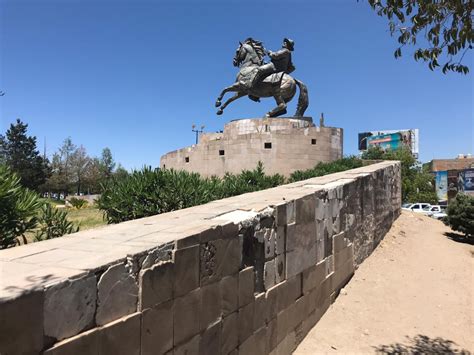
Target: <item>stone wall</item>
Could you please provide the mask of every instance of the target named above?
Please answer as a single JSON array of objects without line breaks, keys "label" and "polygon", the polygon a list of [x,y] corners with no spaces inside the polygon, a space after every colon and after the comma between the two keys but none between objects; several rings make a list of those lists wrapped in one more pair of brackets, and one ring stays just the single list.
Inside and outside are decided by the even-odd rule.
[{"label": "stone wall", "polygon": [[79,233],[65,237],[0,251],[0,351],[1,355],[22,354],[118,354],[289,354],[317,322],[360,263],[373,251],[401,211],[400,166],[398,162],[383,162],[377,164],[213,202],[204,205]]},{"label": "stone wall", "polygon": [[303,170],[311,168],[320,162],[328,162],[341,158],[343,153],[343,132],[342,128],[322,127],[316,127],[312,122],[312,118],[286,118],[244,119],[230,122],[225,125],[223,133],[203,133],[198,144],[167,153],[161,157],[160,166],[168,168],[197,172],[204,176],[216,175],[221,177],[227,172],[239,174],[244,169],[253,170],[259,161],[263,162],[266,174],[274,174],[279,173],[286,176],[297,170]]}]

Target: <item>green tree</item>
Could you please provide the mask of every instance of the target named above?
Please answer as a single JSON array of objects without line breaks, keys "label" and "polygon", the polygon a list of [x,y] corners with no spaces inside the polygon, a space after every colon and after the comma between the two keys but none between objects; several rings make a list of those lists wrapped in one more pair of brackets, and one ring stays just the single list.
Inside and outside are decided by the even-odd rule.
[{"label": "green tree", "polygon": [[464,234],[468,237],[474,237],[474,197],[472,197],[462,193],[458,193],[453,201],[451,201],[447,209],[447,216],[444,220],[444,223],[452,228],[453,230],[458,231]]},{"label": "green tree", "polygon": [[5,136],[0,136],[0,160],[5,164],[20,177],[22,186],[35,190],[39,190],[39,186],[43,185],[50,174],[50,169],[48,165],[48,161],[40,155],[36,145],[36,137],[27,135],[27,131],[28,125],[23,123],[20,119],[17,119],[15,124],[11,124],[9,129],[6,132]]},{"label": "green tree", "polygon": [[371,160],[397,160],[401,162],[402,196],[402,200],[405,202],[418,202],[437,203],[438,201],[434,185],[434,176],[429,173],[427,169],[422,169],[408,148],[404,148],[393,150],[384,151],[379,147],[371,147],[362,154],[362,159]]},{"label": "green tree", "polygon": [[115,164],[110,148],[106,147],[107,148],[104,148],[102,152],[100,161],[101,165],[101,168],[103,175],[105,179],[109,179],[112,175],[116,164]]},{"label": "green tree", "polygon": [[38,195],[34,192],[26,188],[21,185],[19,176],[13,173],[9,168],[4,165],[0,165],[0,249],[4,249],[19,244],[19,238],[22,238],[24,243],[28,242],[26,241],[25,233],[32,230],[36,227],[37,221],[37,215],[42,203]]},{"label": "green tree", "polygon": [[122,179],[123,179],[129,176],[129,172],[120,164],[118,164],[118,166],[114,173],[114,178],[119,180]]},{"label": "green tree", "polygon": [[73,152],[70,157],[71,175],[71,183],[76,186],[75,191],[78,195],[83,192],[83,188],[82,184],[85,176],[87,167],[91,160],[87,153],[85,148],[81,145],[81,146],[76,148]]},{"label": "green tree", "polygon": [[414,53],[414,60],[421,60],[428,63],[428,67],[432,70],[442,65],[443,73],[451,71],[467,74],[470,70],[467,66],[462,64],[463,57],[472,47],[474,36],[472,25],[474,2],[469,0],[368,0],[371,6],[379,16],[386,17],[389,21],[389,27],[391,35],[398,35],[399,46],[394,53],[395,58],[402,57],[402,48],[408,45],[416,46],[420,41],[419,37],[423,37],[422,46],[416,49]]}]

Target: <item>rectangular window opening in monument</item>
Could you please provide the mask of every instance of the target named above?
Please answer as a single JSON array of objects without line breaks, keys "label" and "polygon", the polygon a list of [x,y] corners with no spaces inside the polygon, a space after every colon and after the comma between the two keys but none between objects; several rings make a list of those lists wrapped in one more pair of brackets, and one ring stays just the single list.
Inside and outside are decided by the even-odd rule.
[{"label": "rectangular window opening in monument", "polygon": [[267,149],[271,149],[272,147],[272,143],[270,142],[265,142],[264,144],[264,148]]},{"label": "rectangular window opening in monument", "polygon": [[311,139],[311,143],[312,145],[316,145],[316,139]]},{"label": "rectangular window opening in monument", "polygon": [[219,154],[220,156],[224,156],[225,155],[225,151],[223,150],[219,150]]},{"label": "rectangular window opening in monument", "polygon": [[189,163],[189,157],[185,157],[185,162],[188,163]]},{"label": "rectangular window opening in monument", "polygon": [[269,130],[270,132],[269,127],[267,123],[265,126],[265,132],[269,132]]}]

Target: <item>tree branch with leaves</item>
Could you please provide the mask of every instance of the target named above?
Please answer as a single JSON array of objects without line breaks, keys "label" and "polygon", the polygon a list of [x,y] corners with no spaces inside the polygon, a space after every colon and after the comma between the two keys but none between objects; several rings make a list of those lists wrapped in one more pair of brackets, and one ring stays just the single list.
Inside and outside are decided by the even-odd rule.
[{"label": "tree branch with leaves", "polygon": [[474,33],[472,28],[474,0],[368,0],[371,7],[376,11],[379,16],[386,17],[389,21],[389,28],[392,36],[398,36],[399,47],[394,52],[395,58],[402,57],[402,48],[408,45],[416,46],[420,41],[420,37],[425,39],[425,44],[415,50],[413,58],[417,61],[421,60],[427,63],[430,71],[442,66],[442,72],[446,74],[450,71],[466,74],[470,71],[467,65],[462,64],[464,56],[472,47],[474,39]]}]

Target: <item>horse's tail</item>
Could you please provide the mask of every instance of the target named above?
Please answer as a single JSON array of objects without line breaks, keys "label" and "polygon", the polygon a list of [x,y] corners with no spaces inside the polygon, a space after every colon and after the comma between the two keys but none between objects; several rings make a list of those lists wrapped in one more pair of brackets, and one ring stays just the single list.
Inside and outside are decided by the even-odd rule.
[{"label": "horse's tail", "polygon": [[297,109],[295,115],[296,117],[300,117],[304,116],[305,111],[309,105],[308,90],[305,84],[302,82],[296,79],[294,79],[299,88],[300,92],[297,105]]}]

